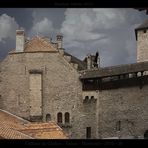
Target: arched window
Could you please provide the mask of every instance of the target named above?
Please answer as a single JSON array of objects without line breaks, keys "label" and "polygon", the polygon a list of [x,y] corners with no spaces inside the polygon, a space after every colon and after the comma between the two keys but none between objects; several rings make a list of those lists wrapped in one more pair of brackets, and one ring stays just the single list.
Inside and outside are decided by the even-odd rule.
[{"label": "arched window", "polygon": [[85,100],[84,98],[83,102],[86,103],[89,101],[89,96],[85,96]]},{"label": "arched window", "polygon": [[51,116],[52,115],[48,114],[46,116],[46,122],[52,121],[51,120]]},{"label": "arched window", "polygon": [[85,96],[85,101],[89,100],[89,97],[87,96]]},{"label": "arched window", "polygon": [[62,123],[62,113],[60,111],[57,115],[57,123]]},{"label": "arched window", "polygon": [[91,99],[94,99],[94,96],[91,96]]},{"label": "arched window", "polygon": [[65,114],[65,123],[69,123],[70,121],[70,115],[67,111]]}]

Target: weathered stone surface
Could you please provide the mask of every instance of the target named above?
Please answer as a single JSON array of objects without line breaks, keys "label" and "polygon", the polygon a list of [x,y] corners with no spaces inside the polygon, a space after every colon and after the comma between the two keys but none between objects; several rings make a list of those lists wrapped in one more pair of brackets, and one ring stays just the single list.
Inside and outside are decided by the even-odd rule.
[{"label": "weathered stone surface", "polygon": [[[117,76],[127,74],[130,79],[121,79],[126,83],[133,77],[139,82],[140,77],[147,74],[148,66],[147,58],[148,56],[148,32],[145,33],[139,29],[137,40],[137,61],[142,63],[136,63],[113,67],[101,68],[94,70],[86,71],[86,62],[83,66],[83,62],[65,52],[63,48],[58,50],[57,44],[50,46],[47,40],[41,39],[34,39],[32,43],[27,43],[25,52],[17,52],[9,53],[7,57],[2,61],[0,63],[0,108],[8,111],[16,115],[32,121],[33,117],[35,121],[40,115],[42,122],[46,122],[46,115],[50,115],[51,120],[57,122],[57,115],[60,111],[62,114],[62,122],[61,127],[68,133],[70,138],[81,139],[81,138],[86,139],[86,128],[91,126],[91,138],[108,138],[115,137],[116,139],[121,138],[133,138],[142,137],[148,128],[148,98],[147,100],[148,92],[148,86],[146,82],[141,88],[138,83],[129,87],[119,87],[112,89],[104,89],[82,91],[82,87],[83,79],[109,77],[103,82],[110,80],[110,76]],[[70,115],[70,123],[65,123],[65,114],[67,111]],[[137,73],[137,78],[133,75]],[[78,70],[84,70],[79,73]],[[35,77],[31,78],[33,75],[37,75]],[[98,83],[102,85],[104,83]],[[33,79],[33,81],[29,80]]]},{"label": "weathered stone surface", "polygon": [[[139,62],[148,61],[148,29],[144,29],[146,30],[141,30],[137,31],[137,62]],[[143,31],[147,30],[146,31],[146,32]]]},{"label": "weathered stone surface", "polygon": [[[63,125],[64,123],[64,116],[65,112],[70,112],[70,123],[72,127],[69,131],[71,137],[76,138],[85,138],[85,128],[83,124],[84,117],[82,117],[83,111],[82,91],[81,84],[79,80],[79,75],[76,69],[68,62],[64,58],[60,53],[41,53],[31,53],[9,54],[6,59],[3,60],[1,68],[2,72],[1,73],[2,80],[1,84],[1,90],[0,94],[2,95],[1,100],[2,104],[2,108],[27,119],[30,119],[30,95],[29,80],[30,72],[34,70],[42,71],[42,107],[43,121],[46,121],[46,114],[51,114],[51,120],[57,121],[57,113],[62,111],[63,117]],[[36,101],[34,101],[34,106],[37,106]]]},{"label": "weathered stone surface", "polygon": [[[144,86],[141,90],[139,87],[133,87],[129,89],[128,88],[111,90],[106,90],[99,92],[98,105],[97,111],[98,113],[98,138],[117,137],[122,138],[128,136],[143,136],[148,127],[148,115],[147,117],[148,112],[147,105],[148,107],[148,102],[147,98],[148,92],[148,86]],[[121,127],[119,132],[116,128],[116,125],[118,121],[121,121]]]}]

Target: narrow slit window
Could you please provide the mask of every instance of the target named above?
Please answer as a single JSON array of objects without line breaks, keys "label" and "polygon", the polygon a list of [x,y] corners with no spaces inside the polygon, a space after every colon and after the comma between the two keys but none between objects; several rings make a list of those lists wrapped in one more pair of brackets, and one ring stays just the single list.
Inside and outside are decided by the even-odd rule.
[{"label": "narrow slit window", "polygon": [[57,121],[58,123],[62,123],[62,113],[60,111],[57,115]]},{"label": "narrow slit window", "polygon": [[91,137],[91,127],[86,127],[86,139],[90,139]]},{"label": "narrow slit window", "polygon": [[116,130],[119,131],[121,130],[121,121],[118,121],[116,124]]},{"label": "narrow slit window", "polygon": [[65,123],[70,123],[70,115],[67,111],[65,114]]}]

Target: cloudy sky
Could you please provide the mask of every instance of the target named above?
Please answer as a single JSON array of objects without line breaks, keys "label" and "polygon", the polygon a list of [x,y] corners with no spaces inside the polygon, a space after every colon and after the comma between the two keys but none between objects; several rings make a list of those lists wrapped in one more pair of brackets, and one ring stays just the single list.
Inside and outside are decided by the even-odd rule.
[{"label": "cloudy sky", "polygon": [[70,8],[66,9],[62,8],[10,8],[8,9],[4,8],[0,8],[0,57],[1,59],[5,57],[9,51],[15,48],[15,33],[16,29],[25,29],[26,35],[27,37],[31,38],[36,35],[46,36],[55,40],[57,33],[62,33],[64,37],[64,47],[66,51],[79,58],[83,60],[86,55],[91,53],[95,54],[96,51],[99,51],[101,60],[101,65],[102,67],[136,62],[136,42],[134,29],[141,24],[144,20],[148,19],[148,15],[143,12],[134,9],[128,8],[113,8],[115,9],[107,8]]}]

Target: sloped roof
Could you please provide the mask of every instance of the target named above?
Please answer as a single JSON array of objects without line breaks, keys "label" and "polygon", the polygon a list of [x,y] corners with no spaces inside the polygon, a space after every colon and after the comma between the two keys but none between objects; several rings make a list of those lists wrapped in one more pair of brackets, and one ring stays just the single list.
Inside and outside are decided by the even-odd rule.
[{"label": "sloped roof", "polygon": [[83,61],[82,61],[74,56],[73,56],[70,54],[66,52],[64,52],[64,55],[71,56],[71,62],[74,63],[78,64],[78,70],[82,70],[86,69],[86,63]]},{"label": "sloped roof", "polygon": [[2,121],[6,123],[4,124],[12,128],[21,128],[25,125],[23,124],[31,123],[28,121],[23,119],[8,112],[0,109],[0,119],[4,120]]},{"label": "sloped roof", "polygon": [[14,115],[6,111],[0,109],[0,137],[2,137],[5,139],[68,139],[68,137],[63,131],[55,122],[41,123],[32,123]]},{"label": "sloped roof", "polygon": [[145,20],[141,25],[136,28],[136,30],[138,30],[147,29],[148,27],[148,20]]},{"label": "sloped roof", "polygon": [[126,74],[131,73],[142,71],[148,71],[148,61],[146,62],[142,62],[130,64],[121,65],[108,67],[100,68],[96,70],[89,70],[81,71],[80,74],[80,79],[96,78],[103,77],[114,76],[122,74]]},{"label": "sloped roof", "polygon": [[24,133],[29,134],[29,135],[38,139],[65,139],[69,138],[67,136],[62,130],[55,122],[50,122],[46,123],[32,123],[28,124],[22,129],[19,130],[22,131]]},{"label": "sloped roof", "polygon": [[[26,41],[25,43],[24,52],[58,52],[57,45],[57,43],[51,42],[48,40],[48,38],[36,36],[30,40]],[[86,62],[82,61],[79,59],[64,51],[64,55],[71,56],[71,60],[70,62],[78,64],[78,70],[82,70],[86,69]],[[9,53],[13,54],[15,53],[15,49],[9,52]]]},{"label": "sloped roof", "polygon": [[28,52],[41,51],[56,52],[57,50],[54,46],[53,44],[52,46],[52,42],[51,44],[47,38],[45,38],[37,36],[35,37],[29,41],[25,43],[25,47],[24,52]]},{"label": "sloped roof", "polygon": [[6,124],[6,122],[4,122],[0,121],[0,137],[3,137],[5,139],[34,139],[32,137],[27,135],[23,133],[18,131],[19,130],[14,129]]},{"label": "sloped roof", "polygon": [[4,138],[5,139],[31,139],[33,138],[25,134],[18,131],[17,129],[21,128],[25,125],[23,124],[29,123],[29,122],[12,114],[6,111],[0,109],[0,120],[1,118],[0,123],[0,136]]}]

